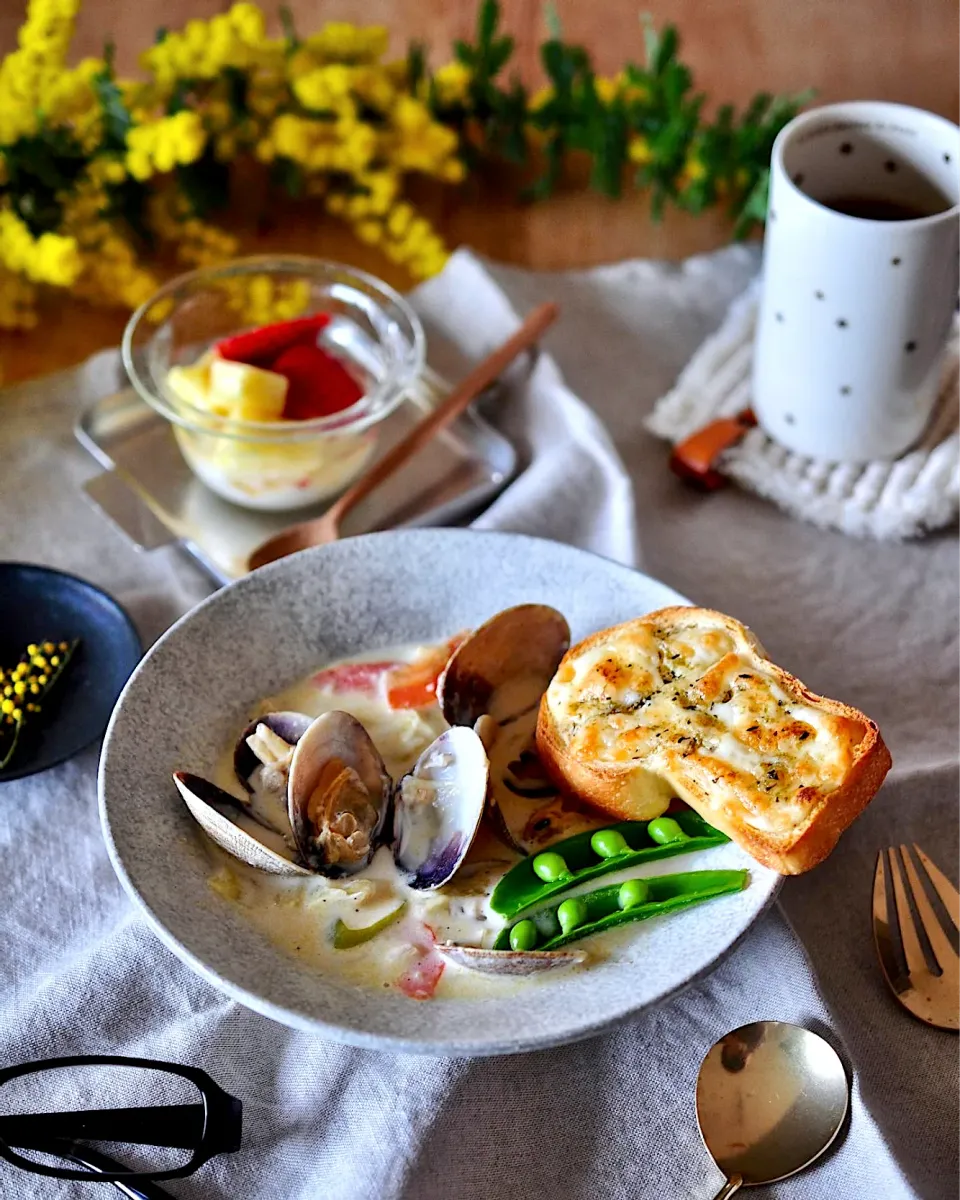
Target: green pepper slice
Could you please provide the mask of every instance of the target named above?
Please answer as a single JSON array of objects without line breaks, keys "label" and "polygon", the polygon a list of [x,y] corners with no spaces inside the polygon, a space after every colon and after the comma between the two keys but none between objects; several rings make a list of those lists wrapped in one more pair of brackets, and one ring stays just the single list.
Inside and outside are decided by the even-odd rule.
[{"label": "green pepper slice", "polygon": [[399,919],[407,908],[407,904],[405,900],[396,908],[374,923],[365,927],[355,928],[346,925],[343,921],[338,919],[334,928],[333,939],[334,949],[349,949],[367,942]]},{"label": "green pepper slice", "polygon": [[693,811],[676,812],[673,818],[686,836],[685,840],[660,844],[648,836],[647,828],[650,822],[622,822],[606,828],[622,835],[628,847],[624,852],[610,857],[601,857],[590,845],[596,830],[578,834],[549,846],[547,852],[560,856],[567,865],[567,873],[549,882],[541,878],[534,869],[535,855],[525,858],[511,868],[498,882],[492,894],[490,904],[493,911],[507,918],[513,918],[522,911],[590,879],[646,862],[721,845],[729,841],[726,835],[711,826]]},{"label": "green pepper slice", "polygon": [[[581,918],[571,929],[569,914],[564,922],[557,916],[558,908],[570,901],[546,908],[525,919],[537,927],[538,939],[534,947],[537,951],[558,949],[573,941],[631,922],[668,914],[718,896],[743,890],[748,880],[748,870],[705,870],[643,879],[649,890],[648,899],[642,903],[621,908],[622,884],[604,887],[576,898]],[[510,949],[510,925],[499,932],[493,946],[495,950]]]}]

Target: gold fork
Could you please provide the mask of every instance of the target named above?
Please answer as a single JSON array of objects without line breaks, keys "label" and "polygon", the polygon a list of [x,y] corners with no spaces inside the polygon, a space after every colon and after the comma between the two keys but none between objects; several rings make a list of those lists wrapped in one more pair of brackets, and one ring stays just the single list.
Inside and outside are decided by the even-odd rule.
[{"label": "gold fork", "polygon": [[[873,887],[873,933],[880,964],[887,983],[899,1003],[920,1020],[939,1028],[957,1031],[960,1021],[960,956],[931,903],[907,846],[901,845],[898,853],[894,846],[878,854]],[[953,937],[960,928],[960,896],[950,882],[914,842],[913,851],[922,866],[929,884],[939,897],[953,925]],[[908,897],[908,891],[932,956],[930,963],[922,945]],[[894,899],[892,918],[888,908],[888,871]],[[897,953],[898,942],[902,949],[902,959]]]}]

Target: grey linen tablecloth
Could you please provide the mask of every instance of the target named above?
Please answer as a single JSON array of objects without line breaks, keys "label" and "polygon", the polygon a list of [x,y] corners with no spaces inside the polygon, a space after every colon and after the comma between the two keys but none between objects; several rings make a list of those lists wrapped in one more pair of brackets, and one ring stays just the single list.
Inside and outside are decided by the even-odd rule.
[{"label": "grey linen tablecloth", "polygon": [[[957,541],[955,532],[917,544],[876,546],[818,532],[733,489],[704,499],[685,490],[666,470],[664,447],[642,429],[645,415],[757,269],[755,253],[736,248],[676,265],[639,262],[556,276],[482,265],[463,253],[416,297],[439,350],[441,333],[474,358],[511,329],[517,312],[548,296],[562,302],[564,314],[530,385],[504,408],[499,421],[521,446],[530,465],[477,524],[543,534],[638,563],[697,602],[729,611],[753,626],[772,655],[816,689],[859,705],[879,721],[896,764],[886,786],[824,866],[785,885],[780,903],[711,976],[655,1011],[603,1037],[549,1052],[479,1061],[392,1056],[345,1047],[288,1030],[226,999],[188,971],[146,928],[114,877],[100,840],[96,808],[96,749],[49,773],[0,787],[0,1062],[71,1053],[115,1052],[200,1064],[244,1102],[244,1148],[168,1189],[183,1198],[283,1197],[292,1200],[621,1200],[704,1200],[721,1182],[697,1135],[692,1092],[701,1056],[719,1035],[750,1019],[782,1017],[821,1031],[839,1050],[853,1076],[852,1116],[840,1144],[811,1171],[753,1195],[799,1199],[954,1197],[957,1183],[957,1039],[914,1022],[887,995],[872,955],[868,907],[875,852],[886,843],[916,840],[954,877],[957,854]],[[115,381],[114,361],[102,357],[83,370],[11,390],[0,398],[0,557],[42,561],[78,573],[108,588],[129,608],[148,642],[210,590],[207,579],[174,549],[140,557],[78,497],[79,483],[96,470],[70,434],[77,412]],[[92,1186],[41,1181],[0,1163],[3,1197],[87,1197]]]}]

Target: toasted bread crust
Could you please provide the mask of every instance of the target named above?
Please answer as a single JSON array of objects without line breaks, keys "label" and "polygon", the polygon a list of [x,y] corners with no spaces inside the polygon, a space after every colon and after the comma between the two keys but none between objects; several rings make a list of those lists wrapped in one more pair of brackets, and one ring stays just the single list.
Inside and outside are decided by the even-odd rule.
[{"label": "toasted bread crust", "polygon": [[723,831],[760,862],[784,875],[804,873],[828,857],[842,833],[874,797],[891,765],[891,757],[875,723],[853,707],[809,691],[794,675],[772,663],[752,632],[731,617],[707,609],[673,606],[592,635],[568,651],[557,671],[611,639],[611,633],[629,633],[645,625],[667,630],[680,622],[700,621],[726,630],[763,665],[765,671],[789,697],[849,723],[849,762],[839,785],[828,789],[805,788],[809,803],[802,821],[784,831],[765,831],[747,820],[747,806],[710,804],[710,796],[692,776],[680,769],[654,774],[645,760],[622,762],[589,761],[572,751],[550,710],[547,693],[541,702],[536,735],[538,751],[546,770],[556,784],[579,799],[620,819],[648,819],[665,810],[672,796],[679,796],[713,825]]}]

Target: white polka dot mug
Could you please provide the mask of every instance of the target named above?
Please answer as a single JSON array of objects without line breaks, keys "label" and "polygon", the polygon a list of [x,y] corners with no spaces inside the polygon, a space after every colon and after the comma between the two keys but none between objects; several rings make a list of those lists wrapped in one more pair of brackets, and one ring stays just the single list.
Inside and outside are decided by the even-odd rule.
[{"label": "white polka dot mug", "polygon": [[851,102],[822,107],[800,115],[782,130],[773,147],[762,295],[754,352],[753,404],[759,423],[771,437],[798,453],[827,460],[860,462],[898,457],[920,438],[935,406],[944,352],[958,298],[958,236],[960,209],[960,128],[939,116],[906,106],[879,102]]}]

